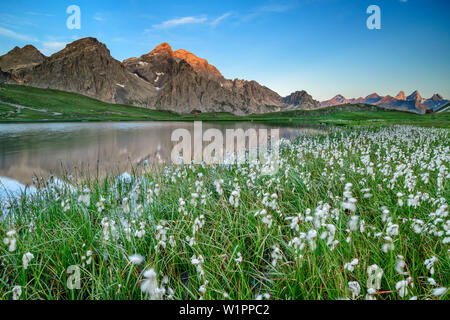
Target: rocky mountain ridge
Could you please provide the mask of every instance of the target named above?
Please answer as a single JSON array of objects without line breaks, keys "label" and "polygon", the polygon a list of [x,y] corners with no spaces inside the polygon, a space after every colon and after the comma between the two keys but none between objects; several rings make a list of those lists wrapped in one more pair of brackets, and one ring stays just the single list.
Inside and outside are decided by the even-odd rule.
[{"label": "rocky mountain ridge", "polygon": [[[173,51],[169,44],[162,43],[150,52],[138,58],[130,58],[121,62],[114,59],[105,45],[94,38],[85,38],[70,43],[62,50],[49,57],[45,57],[39,62],[36,58],[37,49],[34,49],[28,60],[23,58],[23,52],[31,52],[29,47],[15,49],[6,55],[0,57],[0,61],[7,61],[7,71],[0,74],[0,81],[42,88],[50,88],[83,94],[106,102],[132,105],[153,109],[169,110],[179,113],[188,113],[193,111],[208,112],[231,112],[237,114],[262,113],[272,111],[279,111],[288,107],[276,92],[253,81],[225,79],[219,71],[206,61],[183,49]],[[15,65],[9,61],[16,61]]]},{"label": "rocky mountain ridge", "polygon": [[311,110],[329,106],[360,103],[378,105],[385,108],[424,113],[435,110],[449,102],[436,93],[431,99],[423,99],[417,90],[408,96],[402,91],[396,97],[384,96],[373,93],[365,98],[351,99],[338,95],[329,100],[321,102],[316,101],[304,90],[295,92],[284,98],[274,91],[256,82],[238,79],[226,79],[217,68],[204,59],[184,49],[173,50],[168,43],[162,43],[148,53],[141,56],[127,59],[121,62],[113,58],[105,44],[92,37],[88,37],[70,43],[65,48],[49,57],[45,57],[35,47],[28,45],[22,48],[17,47],[0,57],[0,82],[12,83],[42,88],[49,88],[78,93],[110,103],[127,104],[151,109],[168,110],[178,113],[201,112],[229,112],[240,115],[300,109]]},{"label": "rocky mountain ridge", "polygon": [[27,45],[22,48],[17,47],[17,46],[6,54],[0,57],[0,69],[4,72],[9,72],[13,71],[17,69],[31,66],[36,65],[43,62],[46,57],[37,49],[31,45]]},{"label": "rocky mountain ridge", "polygon": [[307,92],[303,90],[301,91],[297,91],[293,93],[288,96],[283,98],[283,100],[286,104],[294,106],[300,106],[302,109],[307,110],[311,110],[316,109],[320,107],[320,103],[312,98],[312,96],[307,93]]},{"label": "rocky mountain ridge", "polygon": [[424,99],[417,90],[407,96],[405,95],[404,91],[400,91],[395,97],[389,95],[381,96],[376,93],[371,94],[364,98],[361,97],[356,99],[355,98],[347,99],[341,95],[337,95],[329,100],[323,101],[320,103],[320,107],[326,107],[345,104],[351,104],[360,103],[376,105],[389,109],[407,111],[418,113],[429,113],[450,102],[449,100],[443,99],[441,95],[435,93],[430,99]]}]

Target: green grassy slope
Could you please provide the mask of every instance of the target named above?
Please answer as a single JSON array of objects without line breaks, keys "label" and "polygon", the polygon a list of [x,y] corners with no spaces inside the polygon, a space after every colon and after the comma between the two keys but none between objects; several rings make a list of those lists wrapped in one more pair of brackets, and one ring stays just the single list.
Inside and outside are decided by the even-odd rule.
[{"label": "green grassy slope", "polygon": [[[177,116],[172,113],[165,111],[150,110],[136,107],[121,105],[110,104],[78,94],[70,93],[56,90],[35,88],[15,85],[10,85],[0,84],[0,120],[19,120],[30,121],[49,120],[72,121],[89,120],[87,121],[104,120],[112,121],[125,120],[170,120]],[[33,109],[22,108],[18,113],[18,108],[11,105],[12,104],[28,107]]]},{"label": "green grassy slope", "polygon": [[375,106],[365,105],[345,105],[330,107],[312,111],[300,110],[253,115],[241,117],[228,113],[204,113],[196,115],[189,114],[180,115],[166,111],[152,110],[130,106],[110,104],[81,95],[56,90],[32,88],[24,86],[0,84],[0,122],[55,121],[145,121],[153,120],[158,121],[174,120],[179,121],[191,121],[195,120],[210,121],[258,121],[282,123],[304,122],[315,123],[332,123],[338,125],[380,125],[392,123],[402,123],[446,127],[450,127],[450,113],[446,112],[423,115],[419,115],[407,112],[387,110]]}]

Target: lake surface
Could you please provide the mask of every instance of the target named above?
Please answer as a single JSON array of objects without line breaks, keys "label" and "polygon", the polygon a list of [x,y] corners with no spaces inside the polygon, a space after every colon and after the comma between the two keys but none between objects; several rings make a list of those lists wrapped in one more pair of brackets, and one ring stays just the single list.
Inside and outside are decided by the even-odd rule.
[{"label": "lake surface", "polygon": [[[31,184],[33,177],[66,176],[73,173],[77,176],[80,174],[103,177],[105,173],[119,174],[129,170],[131,166],[136,166],[146,161],[150,163],[170,163],[171,150],[176,143],[171,141],[172,132],[177,129],[182,128],[189,130],[193,136],[194,123],[189,122],[109,122],[107,123],[55,123],[23,124],[0,124],[0,177],[9,178],[27,185]],[[226,129],[243,128],[267,129],[280,128],[280,138],[294,139],[300,135],[308,134],[323,133],[325,129],[298,127],[279,127],[270,125],[251,123],[203,123],[203,132],[210,128],[216,128],[225,133]]]}]

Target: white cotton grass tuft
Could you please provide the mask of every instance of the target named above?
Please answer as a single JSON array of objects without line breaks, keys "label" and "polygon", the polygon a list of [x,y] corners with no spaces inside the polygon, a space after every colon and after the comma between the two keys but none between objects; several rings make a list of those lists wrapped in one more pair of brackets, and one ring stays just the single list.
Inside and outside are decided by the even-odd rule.
[{"label": "white cotton grass tuft", "polygon": [[352,262],[346,263],[344,265],[344,270],[348,270],[350,272],[354,271],[354,267],[358,265],[359,261],[357,258],[356,258],[351,261]]},{"label": "white cotton grass tuft", "polygon": [[408,294],[408,286],[413,286],[412,279],[410,278],[405,279],[407,280],[402,280],[397,282],[395,286],[396,289],[400,297],[403,298],[407,296]]},{"label": "white cotton grass tuft", "polygon": [[143,275],[144,279],[141,284],[141,291],[145,294],[147,295],[150,300],[157,300],[161,299],[163,294],[164,294],[165,290],[158,287],[157,275],[154,269],[149,269],[151,270],[146,270]]},{"label": "white cotton grass tuft", "polygon": [[12,290],[13,297],[11,298],[14,300],[19,300],[22,294],[22,287],[20,286],[14,286]]},{"label": "white cotton grass tuft", "polygon": [[85,188],[82,192],[78,198],[78,202],[81,204],[83,204],[87,207],[90,206],[90,192],[89,188]]},{"label": "white cotton grass tuft", "polygon": [[434,289],[433,288],[432,295],[435,296],[440,296],[446,293],[447,289],[448,288],[442,287]]},{"label": "white cotton grass tuft", "polygon": [[255,297],[255,300],[262,300],[264,299],[269,300],[270,298],[270,294],[268,293],[263,293],[265,294],[260,294]]},{"label": "white cotton grass tuft", "polygon": [[28,252],[24,254],[22,258],[23,266],[25,270],[28,268],[29,264],[30,263],[33,258],[34,260],[34,255],[32,253]]},{"label": "white cotton grass tuft", "polygon": [[138,254],[134,254],[130,256],[129,255],[129,260],[132,264],[137,265],[141,264],[144,260],[144,257],[142,255]]},{"label": "white cotton grass tuft", "polygon": [[6,245],[8,245],[8,250],[9,252],[13,252],[16,250],[17,246],[16,231],[13,229],[6,233],[6,238],[3,239],[3,243]]},{"label": "white cotton grass tuft", "polygon": [[238,252],[237,254],[237,258],[234,259],[237,264],[239,265],[243,260],[243,258],[241,252]]},{"label": "white cotton grass tuft", "polygon": [[426,259],[424,262],[424,266],[425,264],[426,268],[430,273],[432,276],[435,272],[434,265],[438,260],[435,256],[430,257],[432,258]]},{"label": "white cotton grass tuft", "polygon": [[408,275],[408,274],[405,270],[406,264],[402,255],[398,255],[397,258],[396,262],[395,269],[398,274],[404,275]]},{"label": "white cotton grass tuft", "polygon": [[348,287],[350,291],[352,294],[352,298],[355,299],[358,297],[361,291],[361,288],[358,282],[357,281],[353,281],[348,283]]},{"label": "white cotton grass tuft", "polygon": [[381,281],[383,274],[383,270],[377,265],[376,264],[369,266],[367,269],[368,278],[367,282],[368,292],[369,295],[374,295],[381,287]]}]

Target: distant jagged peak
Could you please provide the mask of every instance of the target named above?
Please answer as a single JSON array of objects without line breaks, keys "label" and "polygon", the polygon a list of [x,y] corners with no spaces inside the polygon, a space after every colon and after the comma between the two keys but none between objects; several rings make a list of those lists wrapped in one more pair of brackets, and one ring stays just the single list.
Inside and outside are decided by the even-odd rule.
[{"label": "distant jagged peak", "polygon": [[304,90],[300,90],[302,91],[296,91],[292,93],[288,96],[283,98],[283,102],[289,105],[297,106],[303,109],[315,109],[320,107],[320,102],[317,101],[313,99],[311,95],[310,95]]},{"label": "distant jagged peak", "polygon": [[403,90],[399,92],[395,97],[395,99],[400,100],[406,100],[406,96],[404,91]]},{"label": "distant jagged peak", "polygon": [[289,95],[290,96],[302,96],[308,94],[305,90],[298,90],[294,92]]},{"label": "distant jagged peak", "polygon": [[430,98],[430,100],[439,101],[444,100],[442,96],[440,94],[436,93]]},{"label": "distant jagged peak", "polygon": [[382,97],[380,95],[376,93],[373,93],[369,95],[365,98],[368,99],[377,99]]},{"label": "distant jagged peak", "polygon": [[408,96],[406,100],[413,100],[418,101],[422,100],[422,97],[418,91],[419,90],[415,90],[412,94]]}]

